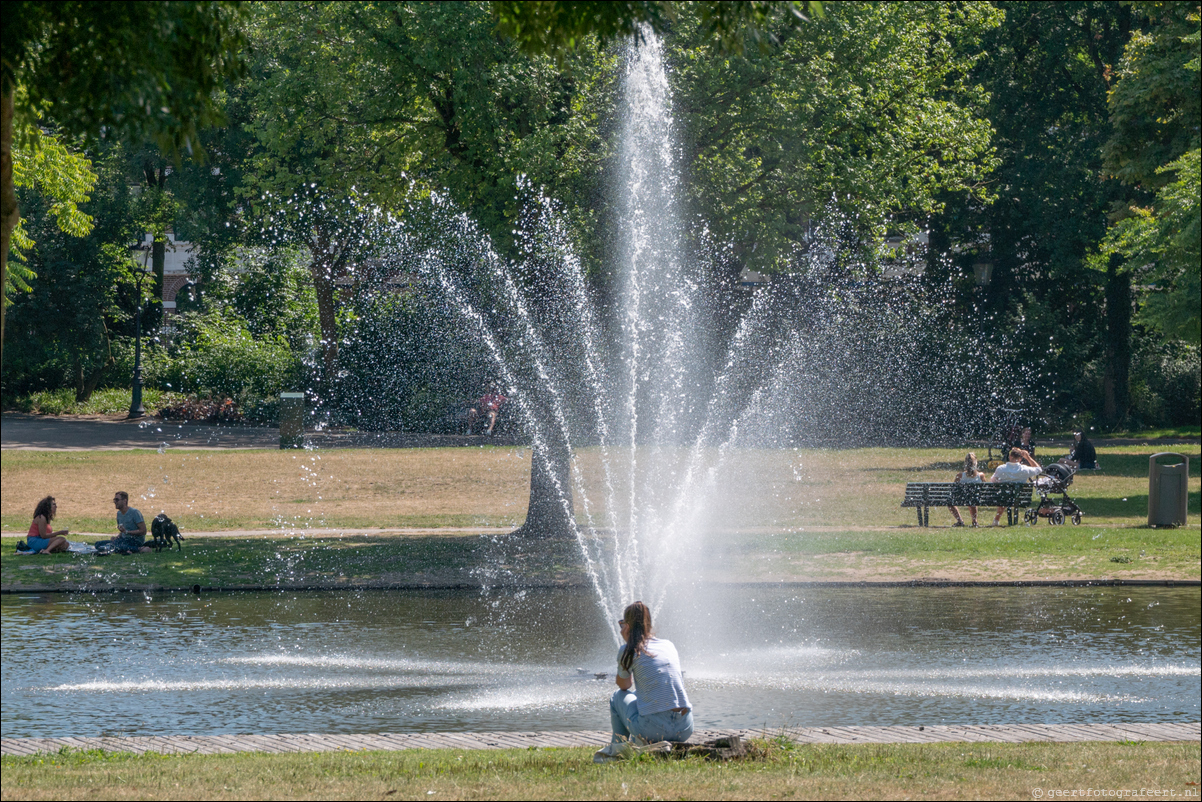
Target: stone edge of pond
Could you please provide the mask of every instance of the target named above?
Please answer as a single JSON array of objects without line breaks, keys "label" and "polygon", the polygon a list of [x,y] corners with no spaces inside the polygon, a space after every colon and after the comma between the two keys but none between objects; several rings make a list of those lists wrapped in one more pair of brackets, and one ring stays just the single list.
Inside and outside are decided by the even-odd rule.
[{"label": "stone edge of pond", "polygon": [[[25,585],[0,587],[0,596],[33,593],[135,593],[139,592],[176,593],[294,592],[430,590],[435,591],[478,591],[497,589],[561,589],[590,587],[586,582],[563,581],[559,582],[517,582],[483,585],[460,583],[419,583],[283,585],[254,585],[206,586],[197,584],[185,586],[57,586]],[[1100,578],[1096,579],[1007,580],[976,581],[927,579],[872,581],[863,580],[843,581],[717,582],[712,584],[734,588],[902,588],[906,587],[969,588],[1002,587],[1202,587],[1202,579],[1138,579]]]},{"label": "stone edge of pond", "polygon": [[[607,731],[560,731],[472,733],[454,731],[417,733],[366,733],[328,734],[272,733],[248,734],[11,738],[0,739],[0,753],[7,757],[33,757],[52,754],[64,747],[77,750],[98,749],[113,752],[172,754],[227,754],[241,752],[280,753],[296,752],[395,751],[410,749],[512,749],[594,747],[609,739]],[[761,730],[705,730],[693,734],[697,741],[734,735],[744,738],[785,737],[797,744],[935,744],[944,743],[1196,742],[1201,730],[1199,722],[1084,722],[1065,724],[1006,724],[792,727],[774,733]]]}]

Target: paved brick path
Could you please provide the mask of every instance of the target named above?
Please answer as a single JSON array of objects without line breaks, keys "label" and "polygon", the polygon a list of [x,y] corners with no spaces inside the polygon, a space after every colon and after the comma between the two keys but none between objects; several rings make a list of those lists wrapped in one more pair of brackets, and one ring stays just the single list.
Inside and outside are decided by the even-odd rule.
[{"label": "paved brick path", "polygon": [[[408,734],[265,734],[243,735],[37,738],[0,738],[0,754],[18,756],[57,751],[62,747],[139,753],[150,752],[177,754],[225,754],[239,752],[313,752],[354,750],[455,749],[496,749],[542,747],[598,747],[610,737],[608,731],[575,731],[567,732],[428,733]],[[1131,723],[1100,724],[1004,725],[865,726],[790,728],[783,732],[798,743],[838,743],[1033,742],[1130,741],[1202,741],[1202,724],[1196,722],[1151,724]],[[761,730],[699,731],[692,738],[696,742],[734,733],[746,738],[765,735]]]}]

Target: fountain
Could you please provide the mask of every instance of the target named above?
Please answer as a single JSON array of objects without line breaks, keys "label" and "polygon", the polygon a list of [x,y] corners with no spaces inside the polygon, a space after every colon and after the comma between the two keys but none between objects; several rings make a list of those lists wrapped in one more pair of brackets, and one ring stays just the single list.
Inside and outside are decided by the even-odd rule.
[{"label": "fountain", "polygon": [[[620,274],[607,312],[599,311],[555,203],[521,183],[526,209],[517,233],[521,257],[502,259],[468,218],[442,199],[406,218],[421,223],[399,238],[401,259],[420,266],[458,312],[471,337],[483,343],[533,442],[531,509],[518,536],[556,536],[574,539],[610,628],[626,602],[642,597],[665,620],[710,633],[714,623],[701,600],[714,592],[702,579],[707,532],[730,470],[733,458],[749,448],[918,441],[972,428],[977,404],[963,404],[962,385],[990,386],[1000,367],[998,343],[976,334],[949,343],[943,303],[917,298],[916,286],[867,280],[843,266],[847,250],[822,228],[794,257],[794,273],[746,298],[717,280],[721,248],[713,244],[703,226],[686,226],[669,87],[659,39],[648,30],[627,52],[618,167],[619,225],[611,259]],[[729,331],[716,322],[719,307],[743,307]],[[948,376],[942,367],[949,364],[971,365]]]},{"label": "fountain", "polygon": [[[759,449],[806,445],[922,442],[974,424],[958,388],[990,385],[992,352],[1005,340],[945,335],[948,319],[939,302],[915,303],[912,284],[883,284],[838,268],[844,256],[834,222],[796,255],[794,273],[740,301],[730,330],[712,325],[715,308],[734,298],[714,281],[715,249],[681,209],[669,93],[659,42],[649,34],[628,58],[620,172],[622,232],[612,258],[624,270],[610,312],[600,312],[555,203],[524,186],[527,208],[517,236],[522,258],[502,259],[471,220],[438,195],[410,210],[395,230],[393,258],[424,270],[461,317],[461,335],[483,343],[532,440],[532,507],[524,534],[561,536],[578,549],[590,589],[509,589],[495,595],[446,591],[275,593],[0,599],[4,619],[3,724],[5,737],[114,734],[601,729],[611,685],[592,676],[613,667],[616,617],[627,602],[640,597],[655,609],[660,628],[680,646],[701,728],[807,725],[1198,720],[1197,588],[837,588],[757,587],[726,593],[706,578],[705,549],[723,535],[713,521],[742,514],[725,490],[732,472]],[[498,549],[539,549],[546,540],[505,538]],[[922,365],[975,365],[952,376]],[[64,705],[90,712],[65,720]]]}]

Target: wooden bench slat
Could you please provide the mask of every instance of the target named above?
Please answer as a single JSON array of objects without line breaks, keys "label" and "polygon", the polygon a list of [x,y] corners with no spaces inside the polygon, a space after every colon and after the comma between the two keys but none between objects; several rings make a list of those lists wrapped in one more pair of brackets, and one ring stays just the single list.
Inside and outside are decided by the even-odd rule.
[{"label": "wooden bench slat", "polygon": [[1017,508],[1030,506],[1033,488],[1030,483],[984,483],[928,482],[912,482],[907,484],[901,507],[916,507],[920,526],[928,525],[929,507],[967,506],[1004,507],[1011,510],[1010,519],[1017,517]]}]

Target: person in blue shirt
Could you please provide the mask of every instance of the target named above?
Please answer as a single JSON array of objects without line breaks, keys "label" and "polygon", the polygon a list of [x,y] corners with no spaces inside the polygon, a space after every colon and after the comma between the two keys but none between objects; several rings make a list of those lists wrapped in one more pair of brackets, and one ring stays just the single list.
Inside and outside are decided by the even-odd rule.
[{"label": "person in blue shirt", "polygon": [[635,742],[652,743],[661,741],[684,742],[692,735],[694,727],[691,705],[684,688],[678,652],[671,642],[654,636],[649,608],[642,601],[635,601],[627,607],[619,624],[623,644],[618,652],[617,690],[610,699],[612,733],[612,741],[630,740]]}]

